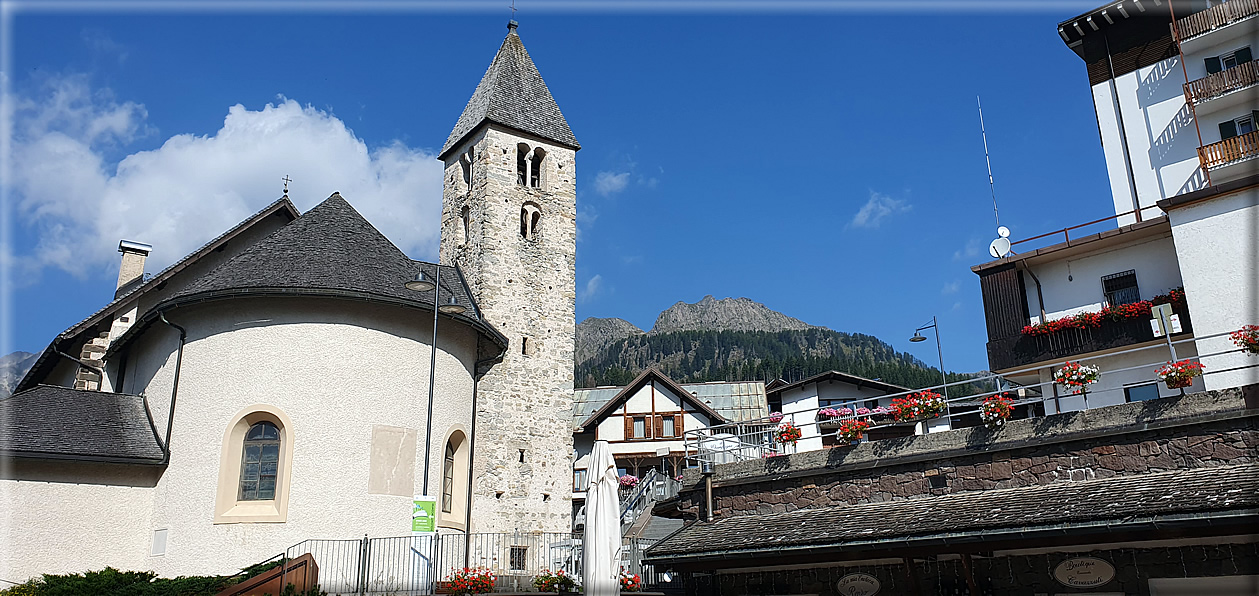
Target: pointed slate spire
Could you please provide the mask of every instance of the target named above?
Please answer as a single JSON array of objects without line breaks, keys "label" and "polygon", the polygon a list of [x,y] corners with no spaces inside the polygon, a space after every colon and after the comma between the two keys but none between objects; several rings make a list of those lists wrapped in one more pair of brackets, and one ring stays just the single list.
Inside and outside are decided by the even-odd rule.
[{"label": "pointed slate spire", "polygon": [[480,82],[447,140],[439,157],[441,160],[467,136],[487,121],[536,136],[575,150],[580,146],[516,32],[516,21],[511,21],[508,26],[509,31],[493,61]]}]

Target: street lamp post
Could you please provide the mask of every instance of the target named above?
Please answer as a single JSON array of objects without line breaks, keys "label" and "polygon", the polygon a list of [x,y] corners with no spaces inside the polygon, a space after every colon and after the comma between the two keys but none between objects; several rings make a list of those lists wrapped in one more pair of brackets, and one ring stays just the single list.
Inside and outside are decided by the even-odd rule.
[{"label": "street lamp post", "polygon": [[932,324],[922,326],[916,329],[913,336],[908,341],[915,343],[921,342],[927,339],[920,334],[920,330],[933,329],[936,341],[939,360],[939,364],[942,380],[942,393],[946,401],[946,415],[951,426],[951,413],[947,401],[947,378],[943,364],[942,352],[937,321],[933,315]]},{"label": "street lamp post", "polygon": [[463,313],[467,308],[460,304],[455,296],[450,295],[445,303],[440,302],[440,265],[435,265],[435,274],[431,280],[423,271],[418,272],[411,281],[406,282],[405,287],[411,290],[420,292],[433,290],[433,311],[432,340],[430,346],[430,364],[426,422],[424,468],[422,487],[423,496],[429,496],[429,483],[431,455],[432,422],[435,388],[435,368],[438,313],[459,314]]}]

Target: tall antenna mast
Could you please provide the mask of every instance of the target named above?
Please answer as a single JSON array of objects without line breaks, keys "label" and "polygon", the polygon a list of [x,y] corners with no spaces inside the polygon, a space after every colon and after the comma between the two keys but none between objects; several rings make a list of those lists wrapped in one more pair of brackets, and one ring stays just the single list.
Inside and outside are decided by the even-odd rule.
[{"label": "tall antenna mast", "polygon": [[983,140],[986,161],[990,185],[990,192],[992,196],[994,211],[994,217],[998,226],[1000,226],[998,209],[995,194],[995,187],[993,179],[988,147],[986,141],[986,131],[984,125],[982,114],[982,104],[977,94],[977,102],[979,109],[979,115],[981,127],[981,133]]}]

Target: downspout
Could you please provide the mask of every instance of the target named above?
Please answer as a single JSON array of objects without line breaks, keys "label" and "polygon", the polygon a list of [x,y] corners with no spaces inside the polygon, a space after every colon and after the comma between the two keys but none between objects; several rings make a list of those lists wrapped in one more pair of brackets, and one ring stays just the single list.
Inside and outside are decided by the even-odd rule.
[{"label": "downspout", "polygon": [[1029,274],[1035,282],[1041,323],[1046,323],[1046,312],[1043,299],[1042,287],[1038,278],[1026,263],[1023,263],[1023,270]]},{"label": "downspout", "polygon": [[173,424],[181,366],[182,362],[182,356],[186,339],[186,330],[182,327],[168,321],[165,316],[163,311],[159,311],[158,314],[161,321],[167,325],[179,331],[180,336],[170,404],[164,446],[165,454],[163,464],[168,463],[170,458],[170,445],[173,428]]},{"label": "downspout", "polygon": [[1113,109],[1117,119],[1123,156],[1130,189],[1131,200],[1137,222],[1142,222],[1142,217],[1135,182],[1124,122],[1115,83],[1115,73],[1107,34],[1103,33],[1107,56],[1107,61],[1110,77],[1108,82],[1111,95]]},{"label": "downspout", "polygon": [[468,472],[467,491],[465,507],[465,523],[464,532],[465,536],[464,563],[465,568],[470,567],[471,537],[471,512],[473,497],[473,484],[475,464],[475,444],[479,379],[483,375],[479,373],[481,366],[497,361],[500,357],[493,357],[479,360],[474,363],[472,411],[472,421],[469,429],[468,448]]}]

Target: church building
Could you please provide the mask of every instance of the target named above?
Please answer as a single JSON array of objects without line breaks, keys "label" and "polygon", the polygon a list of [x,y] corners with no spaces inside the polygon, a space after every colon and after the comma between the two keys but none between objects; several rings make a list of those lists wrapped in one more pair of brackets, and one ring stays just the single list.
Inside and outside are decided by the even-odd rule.
[{"label": "church building", "polygon": [[416,261],[401,252],[337,193],[301,214],[286,195],[159,273],[144,274],[144,261],[153,248],[138,242],[121,241],[122,262],[115,299],[53,339],[10,398],[0,401],[4,555],[0,559],[0,577],[10,580],[106,567],[154,571],[163,576],[232,573],[305,540],[411,535],[416,496],[435,497],[436,531],[443,534],[502,532],[566,532],[570,529],[575,276],[575,153],[580,147],[523,45],[514,24],[439,154],[445,169],[439,264]]}]

